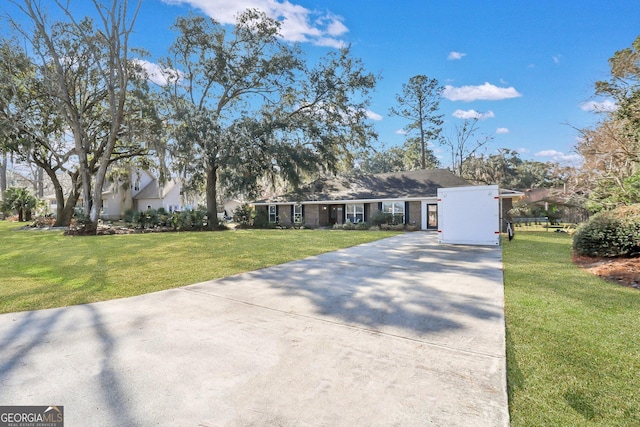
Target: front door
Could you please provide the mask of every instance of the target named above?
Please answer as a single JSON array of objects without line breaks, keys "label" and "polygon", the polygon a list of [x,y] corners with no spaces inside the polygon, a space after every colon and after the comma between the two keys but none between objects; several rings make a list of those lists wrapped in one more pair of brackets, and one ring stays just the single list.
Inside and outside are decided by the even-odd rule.
[{"label": "front door", "polygon": [[342,205],[333,205],[331,206],[330,207],[330,224],[343,224],[344,218],[344,206]]},{"label": "front door", "polygon": [[438,221],[437,204],[427,204],[427,229],[437,229],[438,225]]},{"label": "front door", "polygon": [[438,220],[437,203],[430,203],[426,201],[421,201],[421,212],[422,216],[421,221],[421,230],[436,230],[438,227]]}]

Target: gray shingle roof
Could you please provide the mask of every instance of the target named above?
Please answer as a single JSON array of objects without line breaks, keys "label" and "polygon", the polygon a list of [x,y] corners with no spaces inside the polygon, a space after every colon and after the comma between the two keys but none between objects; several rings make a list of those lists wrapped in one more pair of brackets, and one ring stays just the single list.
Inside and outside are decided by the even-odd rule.
[{"label": "gray shingle roof", "polygon": [[433,197],[437,196],[437,189],[470,185],[467,181],[443,169],[431,169],[349,177],[324,178],[317,180],[296,192],[260,201],[257,203],[299,201],[297,202],[316,201],[360,200]]},{"label": "gray shingle roof", "polygon": [[138,192],[133,198],[138,200],[143,199],[163,199],[166,195],[177,183],[173,180],[168,180],[162,187],[157,179],[153,179],[150,183]]}]

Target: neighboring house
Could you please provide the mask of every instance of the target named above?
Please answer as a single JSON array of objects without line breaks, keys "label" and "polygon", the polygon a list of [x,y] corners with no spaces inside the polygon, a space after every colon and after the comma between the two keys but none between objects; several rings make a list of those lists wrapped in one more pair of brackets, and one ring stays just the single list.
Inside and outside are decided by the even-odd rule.
[{"label": "neighboring house", "polygon": [[136,170],[132,172],[130,182],[115,181],[110,183],[107,189],[102,194],[103,202],[102,219],[115,220],[123,218],[127,210],[145,211],[149,209],[157,209],[162,208],[170,212],[183,210],[183,200],[180,183],[174,179],[170,179],[162,184],[148,172],[143,170]]},{"label": "neighboring house", "polygon": [[[438,207],[437,192],[439,188],[447,188],[469,186],[468,182],[444,169],[431,169],[352,177],[341,177],[317,180],[298,192],[257,201],[253,203],[257,211],[267,212],[269,222],[287,226],[298,223],[310,227],[321,227],[350,222],[368,222],[372,216],[379,211],[393,215],[404,224],[415,225],[424,230],[438,230]],[[511,208],[511,195],[504,195],[503,212]]]},{"label": "neighboring house", "polygon": [[524,195],[519,207],[526,208],[531,211],[540,210],[544,211],[546,215],[554,216],[554,220],[563,222],[578,223],[585,221],[589,216],[588,211],[582,207],[585,199],[579,195],[569,192],[564,188],[536,188],[523,190]]}]

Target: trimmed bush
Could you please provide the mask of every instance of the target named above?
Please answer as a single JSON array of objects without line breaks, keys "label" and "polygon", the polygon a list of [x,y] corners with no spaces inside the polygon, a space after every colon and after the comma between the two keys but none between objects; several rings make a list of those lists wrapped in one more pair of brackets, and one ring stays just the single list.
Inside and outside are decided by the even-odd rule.
[{"label": "trimmed bush", "polygon": [[[345,223],[341,224],[335,224],[331,227],[335,230],[362,230],[366,231],[371,229],[371,227],[368,223],[364,222],[352,223],[351,221],[347,220]],[[376,227],[376,230],[379,231],[379,228]]]},{"label": "trimmed bush", "polygon": [[573,240],[573,248],[576,254],[594,257],[598,256],[607,257],[629,257],[640,256],[640,204],[628,206],[623,206],[610,211],[601,212],[593,216],[576,230]]},{"label": "trimmed bush", "polygon": [[269,222],[269,216],[267,211],[263,209],[261,209],[256,211],[254,216],[253,219],[253,225],[257,228],[265,229],[268,228],[273,228],[271,224]]},{"label": "trimmed bush", "polygon": [[370,226],[365,222],[360,222],[356,224],[355,228],[358,230],[369,230]]},{"label": "trimmed bush", "polygon": [[124,220],[125,222],[128,226],[132,226],[137,225],[139,218],[139,213],[136,211],[132,209],[127,209],[124,214]]}]

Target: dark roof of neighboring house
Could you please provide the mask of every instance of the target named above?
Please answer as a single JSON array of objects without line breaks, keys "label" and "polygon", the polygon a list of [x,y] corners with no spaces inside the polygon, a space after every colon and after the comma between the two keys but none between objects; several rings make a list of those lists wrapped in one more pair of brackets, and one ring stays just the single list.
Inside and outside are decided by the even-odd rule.
[{"label": "dark roof of neighboring house", "polygon": [[580,202],[576,203],[575,198],[578,195],[568,192],[563,188],[535,188],[533,189],[528,189],[524,191],[525,198],[525,202],[531,204],[542,204],[546,202],[554,204],[571,206],[580,204]]},{"label": "dark roof of neighboring house", "polygon": [[256,203],[271,203],[294,201],[302,202],[315,201],[360,200],[435,197],[438,189],[471,185],[466,181],[445,169],[431,169],[349,177],[323,178],[315,181],[296,192],[259,201]]}]

